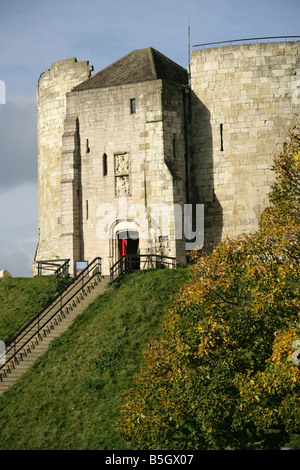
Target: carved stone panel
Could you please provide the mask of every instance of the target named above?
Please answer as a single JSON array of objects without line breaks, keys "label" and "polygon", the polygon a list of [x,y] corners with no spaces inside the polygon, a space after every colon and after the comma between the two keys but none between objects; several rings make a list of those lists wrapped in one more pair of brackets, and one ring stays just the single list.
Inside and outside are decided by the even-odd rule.
[{"label": "carved stone panel", "polygon": [[124,196],[129,195],[129,176],[123,175],[125,176],[116,176],[115,181],[115,192],[116,196]]},{"label": "carved stone panel", "polygon": [[129,173],[129,157],[128,153],[123,153],[125,154],[116,154],[115,157],[115,174],[118,175],[128,175]]},{"label": "carved stone panel", "polygon": [[127,152],[122,154],[115,154],[115,192],[116,196],[125,196],[129,194],[129,156]]}]

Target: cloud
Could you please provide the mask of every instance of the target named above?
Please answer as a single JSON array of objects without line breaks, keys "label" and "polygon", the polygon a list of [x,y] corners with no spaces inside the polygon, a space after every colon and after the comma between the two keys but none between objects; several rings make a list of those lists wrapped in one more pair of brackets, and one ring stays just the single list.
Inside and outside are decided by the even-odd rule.
[{"label": "cloud", "polygon": [[37,226],[37,185],[28,183],[5,190],[0,191],[0,270],[6,269],[14,276],[29,277],[31,273],[31,267],[33,260],[37,242],[37,235],[38,231]]},{"label": "cloud", "polygon": [[19,242],[15,241],[6,241],[5,244],[0,240],[0,270],[6,269],[14,277],[31,277],[31,266],[33,261],[32,250],[34,243],[30,241],[24,241],[20,247]]},{"label": "cloud", "polygon": [[37,181],[37,145],[36,116],[36,101],[23,95],[10,94],[7,90],[6,104],[0,106],[0,187],[4,189],[28,182],[32,183]]},{"label": "cloud", "polygon": [[89,60],[97,72],[134,49],[152,46],[184,67],[188,62],[187,51],[188,47],[187,28],[189,14],[191,29],[191,44],[195,44],[257,36],[272,36],[288,34],[299,35],[300,0],[255,0],[248,2],[237,0],[157,0],[85,0],[25,0],[12,0],[4,2],[0,0],[0,42],[1,46],[0,67],[0,79],[6,84],[6,104],[0,106],[0,268],[11,270],[14,275],[29,275],[37,238],[37,171],[36,88],[39,75],[54,62],[72,57],[82,60]]},{"label": "cloud", "polygon": [[25,183],[6,190],[0,190],[0,236],[3,240],[4,230],[17,228],[26,225],[30,225],[37,222],[37,196],[38,190],[35,184]]}]

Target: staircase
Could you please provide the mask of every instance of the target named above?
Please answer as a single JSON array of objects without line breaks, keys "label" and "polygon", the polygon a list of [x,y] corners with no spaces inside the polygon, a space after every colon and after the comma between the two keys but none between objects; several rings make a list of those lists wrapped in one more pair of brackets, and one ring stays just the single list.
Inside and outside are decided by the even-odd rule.
[{"label": "staircase", "polygon": [[24,325],[6,345],[5,364],[0,365],[0,395],[12,385],[34,362],[48,347],[51,341],[62,334],[70,325],[76,316],[83,312],[92,301],[104,292],[108,283],[113,282],[122,274],[137,271],[141,269],[155,269],[176,268],[176,258],[169,257],[153,254],[148,255],[124,255],[110,268],[110,275],[104,277],[101,272],[101,258],[96,258],[60,292],[55,296],[53,300]]},{"label": "staircase", "polygon": [[109,281],[109,276],[102,276],[101,271],[101,258],[96,258],[92,263],[66,286],[66,288],[62,291],[45,307],[19,330],[6,346],[6,362],[2,366],[0,363],[0,395],[13,384],[34,362],[49,346],[50,341],[62,334],[69,326],[77,315],[83,312],[87,307],[98,296],[104,292]]}]

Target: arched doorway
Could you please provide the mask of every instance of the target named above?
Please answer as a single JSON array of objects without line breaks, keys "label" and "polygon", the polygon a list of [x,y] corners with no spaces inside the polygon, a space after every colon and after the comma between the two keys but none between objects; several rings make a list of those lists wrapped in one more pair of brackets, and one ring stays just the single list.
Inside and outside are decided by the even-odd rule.
[{"label": "arched doorway", "polygon": [[130,231],[126,230],[124,231],[120,231],[118,234],[118,241],[119,257],[120,257],[127,254],[128,255],[132,255],[139,254],[139,233],[136,231]]},{"label": "arched doorway", "polygon": [[140,260],[139,256],[140,252],[139,247],[139,234],[137,231],[129,230],[123,230],[118,233],[118,250],[119,258],[126,256],[127,269],[131,271],[135,271],[140,269]]}]

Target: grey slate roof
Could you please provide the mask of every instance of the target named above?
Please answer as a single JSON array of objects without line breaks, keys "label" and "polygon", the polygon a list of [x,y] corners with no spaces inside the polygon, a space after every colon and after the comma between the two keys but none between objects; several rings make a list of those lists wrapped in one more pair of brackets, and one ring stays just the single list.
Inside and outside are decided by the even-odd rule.
[{"label": "grey slate roof", "polygon": [[188,84],[188,75],[186,70],[153,48],[149,47],[144,49],[137,49],[128,54],[75,87],[72,91],[77,91],[89,89],[120,85],[150,80],[165,79],[183,84]]}]

